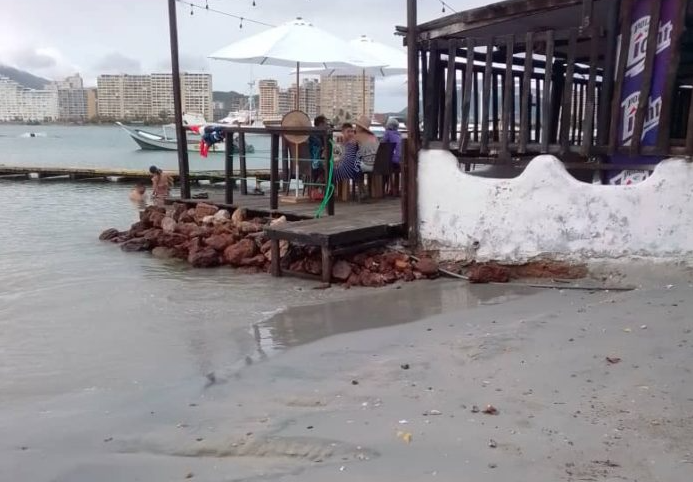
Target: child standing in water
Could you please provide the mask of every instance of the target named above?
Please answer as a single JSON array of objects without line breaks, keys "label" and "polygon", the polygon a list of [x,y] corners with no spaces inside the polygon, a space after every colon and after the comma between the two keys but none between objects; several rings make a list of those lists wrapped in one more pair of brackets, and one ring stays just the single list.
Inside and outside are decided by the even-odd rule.
[{"label": "child standing in water", "polygon": [[150,172],[152,175],[152,200],[158,204],[163,204],[166,197],[168,197],[170,188],[173,183],[173,179],[156,166],[150,166]]},{"label": "child standing in water", "polygon": [[142,183],[137,183],[135,187],[130,191],[129,196],[130,201],[137,203],[144,203],[146,198],[146,186]]}]

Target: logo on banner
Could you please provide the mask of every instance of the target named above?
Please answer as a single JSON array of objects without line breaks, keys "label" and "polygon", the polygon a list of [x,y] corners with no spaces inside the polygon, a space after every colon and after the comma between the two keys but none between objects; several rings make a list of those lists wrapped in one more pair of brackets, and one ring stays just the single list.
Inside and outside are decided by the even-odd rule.
[{"label": "logo on banner", "polygon": [[[631,39],[628,52],[625,77],[634,77],[643,72],[647,47],[647,39],[649,30],[650,16],[644,16],[634,22],[631,27]],[[656,54],[660,53],[671,45],[671,39],[673,28],[673,22],[659,23],[659,29],[656,44]]]},{"label": "logo on banner", "polygon": [[[635,91],[623,101],[621,105],[622,109],[622,117],[623,121],[622,130],[622,145],[626,146],[630,145],[635,125],[635,119],[638,108],[640,93]],[[648,107],[643,124],[643,130],[641,140],[651,130],[657,127],[660,118],[662,103],[661,96],[654,99],[649,98]]]}]

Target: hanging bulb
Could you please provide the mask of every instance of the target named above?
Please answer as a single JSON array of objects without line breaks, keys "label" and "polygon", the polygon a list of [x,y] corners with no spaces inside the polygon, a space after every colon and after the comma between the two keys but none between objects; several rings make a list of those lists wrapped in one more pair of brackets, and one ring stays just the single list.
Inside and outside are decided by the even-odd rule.
[{"label": "hanging bulb", "polygon": [[256,4],[255,0],[253,0],[252,5],[254,8],[256,5]]},{"label": "hanging bulb", "polygon": [[242,29],[243,27],[243,18],[241,18],[240,21],[239,29]]},{"label": "hanging bulb", "polygon": [[190,14],[191,16],[194,15],[193,6],[193,4],[190,4]]},{"label": "hanging bulb", "polygon": [[445,7],[443,4],[442,9],[442,13],[445,13],[446,12]]},{"label": "hanging bulb", "polygon": [[208,10],[209,8],[208,4],[208,0],[205,0],[205,9]]}]

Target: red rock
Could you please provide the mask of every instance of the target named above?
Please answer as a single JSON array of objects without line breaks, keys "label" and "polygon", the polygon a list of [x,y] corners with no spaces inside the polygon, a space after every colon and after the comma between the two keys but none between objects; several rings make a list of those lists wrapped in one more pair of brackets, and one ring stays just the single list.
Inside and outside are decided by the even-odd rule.
[{"label": "red rock", "polygon": [[404,271],[410,268],[411,268],[411,264],[409,260],[407,259],[397,259],[394,263],[394,268],[398,271]]},{"label": "red rock", "polygon": [[404,281],[409,282],[414,281],[416,278],[412,269],[410,268],[409,268],[404,271],[403,272],[403,277]]},{"label": "red rock", "polygon": [[144,232],[142,237],[147,240],[151,242],[154,246],[158,245],[158,241],[160,236],[163,232],[161,229],[155,228],[151,228]]},{"label": "red rock", "polygon": [[118,236],[109,240],[110,242],[119,244],[129,240],[133,238],[133,236],[128,232],[119,232]]},{"label": "red rock", "polygon": [[305,260],[305,272],[315,275],[320,275],[322,272],[322,264],[321,259],[312,257]]},{"label": "red rock", "polygon": [[163,247],[159,246],[152,250],[152,254],[155,258],[162,259],[168,259],[177,258],[175,249],[171,248]]},{"label": "red rock", "polygon": [[151,241],[142,237],[134,238],[120,245],[121,249],[126,252],[130,252],[149,251],[154,247]]},{"label": "red rock", "polygon": [[213,216],[220,209],[216,206],[205,203],[200,203],[195,206],[194,212],[194,216],[195,220],[199,222],[206,216]]},{"label": "red rock", "polygon": [[204,237],[208,236],[212,232],[209,228],[198,225],[194,223],[179,223],[176,228],[179,233],[187,236],[191,238],[198,237]]},{"label": "red rock", "polygon": [[271,242],[270,240],[266,240],[262,245],[260,249],[261,253],[265,254],[271,251]]},{"label": "red rock", "polygon": [[235,243],[235,238],[233,234],[229,233],[224,234],[213,234],[205,239],[205,244],[217,250],[218,251],[223,252],[227,247]]},{"label": "red rock", "polygon": [[173,203],[172,208],[170,214],[171,218],[178,223],[182,215],[186,213],[188,209],[186,205],[182,203]]},{"label": "red rock", "polygon": [[151,213],[149,217],[149,221],[151,222],[154,227],[161,228],[163,219],[167,216],[163,213],[159,211],[156,211]]},{"label": "red rock", "polygon": [[144,210],[140,212],[140,221],[146,224],[151,222],[151,216],[153,213],[166,214],[166,209],[162,207],[156,206],[147,206]]},{"label": "red rock", "polygon": [[179,246],[187,242],[188,238],[182,234],[176,233],[170,233],[162,232],[157,238],[157,242],[159,246],[165,247],[172,248]]},{"label": "red rock", "polygon": [[192,209],[188,209],[188,210],[180,214],[179,218],[178,218],[177,222],[182,223],[193,223],[195,220],[194,215],[196,210]]},{"label": "red rock", "polygon": [[437,276],[439,267],[437,262],[432,259],[427,257],[423,257],[416,262],[415,269],[419,272],[425,276],[430,277]]},{"label": "red rock", "polygon": [[391,284],[397,281],[398,279],[397,273],[393,271],[389,271],[384,273],[383,274],[383,281],[387,284]]},{"label": "red rock", "polygon": [[243,234],[254,233],[263,231],[263,226],[258,223],[250,221],[243,221],[238,225],[239,231]]},{"label": "red rock", "polygon": [[138,237],[142,236],[144,232],[148,229],[152,227],[151,223],[147,222],[140,221],[133,224],[128,232],[134,237]]},{"label": "red rock", "polygon": [[102,232],[99,237],[99,240],[105,241],[109,241],[119,236],[120,232],[118,230],[114,228],[110,228]]},{"label": "red rock", "polygon": [[197,237],[193,237],[187,244],[188,248],[188,256],[189,256],[193,255],[199,251],[204,247],[201,238]]},{"label": "red rock", "polygon": [[495,282],[504,283],[509,281],[510,277],[510,270],[506,267],[495,264],[482,264],[473,266],[467,274],[471,283],[484,283]]},{"label": "red rock", "polygon": [[305,261],[304,259],[300,259],[298,260],[293,262],[289,265],[289,269],[290,271],[299,272],[305,272]]},{"label": "red rock", "polygon": [[238,226],[243,222],[246,220],[247,214],[247,210],[244,208],[238,208],[232,213],[231,217],[231,221],[234,225]]},{"label": "red rock", "polygon": [[359,276],[359,284],[366,287],[379,287],[384,285],[385,283],[383,275],[379,273],[374,273],[367,270],[363,270]]},{"label": "red rock", "polygon": [[170,233],[174,232],[177,225],[176,221],[172,218],[170,217],[166,217],[161,221],[161,226],[164,232]]},{"label": "red rock", "polygon": [[262,267],[266,264],[266,259],[264,255],[260,253],[250,258],[245,258],[241,260],[240,265],[243,266],[251,266]]},{"label": "red rock", "polygon": [[188,262],[194,267],[200,267],[205,268],[219,266],[221,263],[221,258],[218,252],[213,248],[209,247],[205,247],[198,250],[193,253],[189,253],[188,258]]},{"label": "red rock", "polygon": [[258,249],[256,244],[253,240],[247,239],[243,239],[238,242],[227,247],[224,251],[224,257],[225,261],[233,266],[240,266],[243,259],[251,258],[256,255]]},{"label": "red rock", "polygon": [[343,282],[348,280],[352,273],[352,268],[348,261],[340,260],[333,264],[332,273],[332,278],[338,281]]}]

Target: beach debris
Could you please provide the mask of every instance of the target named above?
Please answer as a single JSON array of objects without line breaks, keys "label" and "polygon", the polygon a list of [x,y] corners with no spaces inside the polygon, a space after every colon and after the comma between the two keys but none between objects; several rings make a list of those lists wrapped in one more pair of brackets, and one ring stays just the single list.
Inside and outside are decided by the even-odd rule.
[{"label": "beach debris", "polygon": [[617,357],[606,356],[606,361],[610,364],[616,364],[620,362],[621,360],[621,358]]},{"label": "beach debris", "polygon": [[435,416],[442,415],[442,412],[438,410],[428,410],[423,413],[423,416]]},{"label": "beach debris", "polygon": [[632,332],[631,328],[624,328],[623,331],[627,333],[631,333]]},{"label": "beach debris", "polygon": [[606,467],[615,468],[620,467],[620,464],[614,462],[608,459],[603,461],[599,460],[593,460],[592,463],[599,465],[605,466]]},{"label": "beach debris", "polygon": [[352,386],[353,385],[357,385],[359,384],[358,380],[355,380],[355,379],[351,381]]},{"label": "beach debris", "polygon": [[188,472],[185,477],[185,479],[190,479],[194,477],[194,474],[192,472]]},{"label": "beach debris", "polygon": [[498,265],[494,263],[490,263],[486,264],[479,264],[472,266],[467,275],[471,283],[487,283],[491,282],[502,283],[507,283],[510,279],[510,271],[507,267]]},{"label": "beach debris", "polygon": [[196,442],[202,442],[204,439],[205,438],[199,437],[197,439],[196,437]]},{"label": "beach debris", "polygon": [[480,411],[479,407],[475,405],[473,405],[471,409],[471,412],[474,413],[479,413]]},{"label": "beach debris", "polygon": [[103,441],[106,443],[111,442],[113,439],[113,437],[107,437],[109,438],[105,438]]},{"label": "beach debris", "polygon": [[342,472],[346,470],[346,467],[344,466],[340,466],[339,471],[341,471]]},{"label": "beach debris", "polygon": [[401,424],[406,424],[410,423],[405,419],[401,419],[403,420],[399,420],[398,423]]},{"label": "beach debris", "polygon": [[306,427],[309,431],[310,430],[314,429],[314,426],[310,425]]},{"label": "beach debris", "polygon": [[495,463],[489,463],[488,466],[488,468],[493,469],[497,468],[497,464]]},{"label": "beach debris", "polygon": [[407,363],[400,365],[401,369],[405,370],[409,370],[410,369],[410,365]]},{"label": "beach debris", "polygon": [[640,329],[647,329],[647,325],[644,324],[640,326]]},{"label": "beach debris", "polygon": [[497,446],[497,442],[495,440],[491,439],[490,438],[488,445],[491,448],[496,448]]},{"label": "beach debris", "polygon": [[411,443],[413,439],[413,435],[409,432],[402,431],[398,431],[397,433],[397,437],[407,443]]},{"label": "beach debris", "polygon": [[482,413],[489,415],[496,415],[499,413],[497,409],[497,408],[492,405],[488,404],[482,411]]}]

